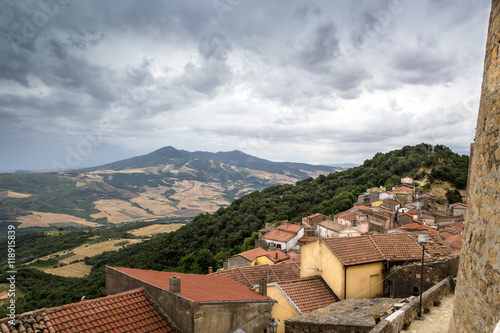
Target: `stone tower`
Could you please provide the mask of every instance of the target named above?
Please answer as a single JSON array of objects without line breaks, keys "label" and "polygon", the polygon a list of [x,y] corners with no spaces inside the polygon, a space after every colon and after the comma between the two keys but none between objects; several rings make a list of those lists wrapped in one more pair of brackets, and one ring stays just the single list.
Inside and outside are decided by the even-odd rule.
[{"label": "stone tower", "polygon": [[454,311],[450,327],[450,333],[475,332],[492,332],[500,319],[500,258],[499,254],[500,240],[500,149],[499,145],[500,115],[500,0],[493,0],[491,10],[486,49],[481,97],[475,138],[471,151],[468,186],[468,209],[466,217],[466,226],[464,234],[454,305]]}]

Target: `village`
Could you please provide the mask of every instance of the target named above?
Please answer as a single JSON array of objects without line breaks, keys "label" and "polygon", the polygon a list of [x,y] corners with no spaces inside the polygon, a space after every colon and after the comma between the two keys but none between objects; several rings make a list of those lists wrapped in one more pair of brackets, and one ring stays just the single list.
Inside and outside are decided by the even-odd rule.
[{"label": "village", "polygon": [[[422,308],[452,291],[455,285],[467,206],[463,203],[441,204],[431,192],[420,194],[410,177],[406,177],[388,192],[385,188],[371,188],[359,196],[357,202],[349,210],[330,216],[318,213],[302,218],[301,223],[282,222],[268,224],[260,231],[254,249],[230,256],[221,269],[206,268],[206,275],[165,272],[118,267],[106,267],[106,291],[109,296],[49,309],[42,309],[0,322],[0,332],[56,332],[68,329],[72,332],[101,332],[121,326],[125,331],[140,327],[147,332],[397,332],[419,315]],[[424,306],[417,302],[423,292]],[[375,324],[382,319],[386,327]]]}]

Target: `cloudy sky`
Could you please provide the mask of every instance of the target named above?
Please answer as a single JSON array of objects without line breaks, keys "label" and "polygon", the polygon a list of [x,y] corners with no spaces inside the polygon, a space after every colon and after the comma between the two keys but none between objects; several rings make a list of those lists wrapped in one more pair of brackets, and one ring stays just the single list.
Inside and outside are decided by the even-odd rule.
[{"label": "cloudy sky", "polygon": [[0,170],[76,168],[97,165],[150,152],[166,145],[187,150],[221,151],[238,150],[269,160],[327,164],[347,162],[361,163],[375,154],[419,143],[444,144],[466,155],[473,140],[479,101],[490,0],[401,0],[353,1],[235,0],[145,1],[5,0],[0,2]]}]

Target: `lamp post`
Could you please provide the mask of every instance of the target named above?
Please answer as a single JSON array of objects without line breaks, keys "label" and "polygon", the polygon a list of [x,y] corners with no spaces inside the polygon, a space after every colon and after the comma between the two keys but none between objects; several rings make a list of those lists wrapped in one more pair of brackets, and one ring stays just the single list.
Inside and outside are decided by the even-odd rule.
[{"label": "lamp post", "polygon": [[418,317],[421,317],[422,311],[422,302],[423,284],[424,264],[424,260],[425,244],[429,242],[429,235],[425,234],[422,234],[418,235],[418,242],[423,245],[422,246],[422,257],[420,283],[420,291],[419,289],[420,297],[418,313]]},{"label": "lamp post", "polygon": [[275,318],[271,318],[271,320],[268,324],[269,330],[270,333],[276,333],[277,331],[278,325],[280,324],[280,320],[276,321]]}]

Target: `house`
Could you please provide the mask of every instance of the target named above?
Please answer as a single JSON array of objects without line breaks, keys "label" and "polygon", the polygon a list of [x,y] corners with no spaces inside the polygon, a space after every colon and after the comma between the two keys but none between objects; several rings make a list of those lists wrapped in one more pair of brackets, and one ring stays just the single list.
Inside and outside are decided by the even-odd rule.
[{"label": "house", "polygon": [[225,267],[225,269],[229,269],[239,267],[252,265],[256,258],[260,256],[265,256],[268,252],[268,251],[258,247],[257,248],[237,254],[230,257],[227,261],[227,267]]},{"label": "house", "polygon": [[452,216],[460,216],[465,217],[465,214],[467,210],[467,205],[466,205],[462,203],[454,203],[449,206],[450,211]]},{"label": "house", "polygon": [[401,183],[406,184],[411,184],[409,185],[413,184],[414,180],[412,177],[404,177],[402,178],[401,179]]},{"label": "house", "polygon": [[15,325],[11,325],[5,317],[0,324],[1,333],[18,332],[108,332],[112,333],[127,332],[149,332],[166,333],[173,332],[180,333],[176,326],[167,319],[151,297],[144,288],[138,288],[99,298],[47,309],[42,309],[16,317]]},{"label": "house", "polygon": [[302,218],[302,223],[311,226],[314,230],[316,227],[316,226],[319,222],[328,221],[333,221],[333,218],[329,216],[318,213]]},{"label": "house", "polygon": [[430,215],[425,214],[421,214],[420,216],[420,220],[425,223],[435,223],[435,217]]},{"label": "house", "polygon": [[259,284],[260,279],[265,279],[267,283],[288,281],[300,279],[300,264],[295,262],[290,263],[284,263],[276,265],[258,265],[242,267],[226,270],[219,271],[209,275],[214,275],[223,276],[233,280],[249,288],[254,288],[254,286]]},{"label": "house", "polygon": [[434,209],[440,212],[446,213],[447,211],[447,210],[446,206],[442,205],[438,203],[434,203]]},{"label": "house", "polygon": [[312,243],[302,246],[300,274],[302,278],[320,275],[337,296],[341,299],[352,298],[372,298],[382,294],[383,290],[383,272],[385,259],[373,242],[370,236],[361,236],[357,237],[329,238],[324,238]]},{"label": "house", "polygon": [[400,226],[411,223],[414,221],[414,216],[408,213],[404,213],[404,214],[399,215],[398,220],[398,225]]},{"label": "house", "polygon": [[274,250],[276,251],[270,251],[263,255],[261,255],[257,257],[252,261],[251,265],[263,265],[261,264],[273,265],[286,260],[290,259],[290,255],[286,254],[279,250]]},{"label": "house", "polygon": [[382,202],[382,206],[385,208],[394,212],[398,210],[400,207],[401,206],[399,202],[395,200],[389,199],[383,199]]},{"label": "house", "polygon": [[316,233],[318,237],[339,237],[356,236],[360,236],[361,232],[354,227],[347,226],[342,224],[331,221],[320,222],[317,226],[317,230]]},{"label": "house", "polygon": [[427,231],[431,232],[436,235],[439,235],[439,233],[436,229],[424,224],[420,221],[414,221],[414,222],[403,225],[399,228],[409,231]]},{"label": "house", "polygon": [[8,296],[8,292],[6,291],[4,291],[0,293],[0,300],[6,299]]},{"label": "house", "polygon": [[393,192],[389,191],[385,191],[387,192],[383,192],[379,194],[379,200],[389,199],[394,200],[395,196]]},{"label": "house", "polygon": [[339,213],[334,216],[334,221],[341,224],[352,227],[356,227],[357,230],[363,234],[369,231],[369,226],[368,219],[366,214],[362,213],[363,209],[370,209],[369,207],[361,206],[355,206],[349,210]]},{"label": "house", "polygon": [[[239,330],[246,332],[263,332],[271,317],[272,308],[275,303],[270,297],[262,295],[239,283],[227,277],[215,274],[203,275],[178,273],[115,267],[106,267],[106,292],[111,295],[141,288],[154,300],[160,311],[168,316],[182,332],[187,333],[194,332],[198,333],[207,332],[233,332]],[[249,266],[249,268],[260,266]]]},{"label": "house", "polygon": [[273,308],[272,317],[284,324],[278,326],[277,333],[285,333],[285,328],[284,321],[319,309],[340,301],[340,300],[328,286],[320,276],[282,282],[274,282],[267,284],[267,295],[277,301]]},{"label": "house", "polygon": [[263,236],[262,236],[261,240],[267,243],[267,246],[286,251],[288,251],[291,249],[298,249],[297,243],[300,238],[304,236],[304,227],[300,225],[290,224],[282,224],[273,230]]},{"label": "house", "polygon": [[418,235],[425,234],[429,235],[429,243],[426,243],[425,247],[425,251],[430,258],[435,258],[451,256],[455,256],[455,251],[448,245],[443,241],[439,234],[436,230],[421,230],[417,231],[412,231],[408,234],[418,242]]},{"label": "house", "polygon": [[395,188],[391,191],[395,194],[395,200],[403,204],[405,204],[413,201],[414,191],[414,189],[410,187],[406,186],[400,186]]},{"label": "house", "polygon": [[391,218],[388,217],[383,215],[376,212],[365,210],[360,210],[359,212],[366,215],[369,223],[369,228],[370,232],[372,230],[377,231],[381,233],[384,233],[386,228],[387,229],[392,227]]}]

